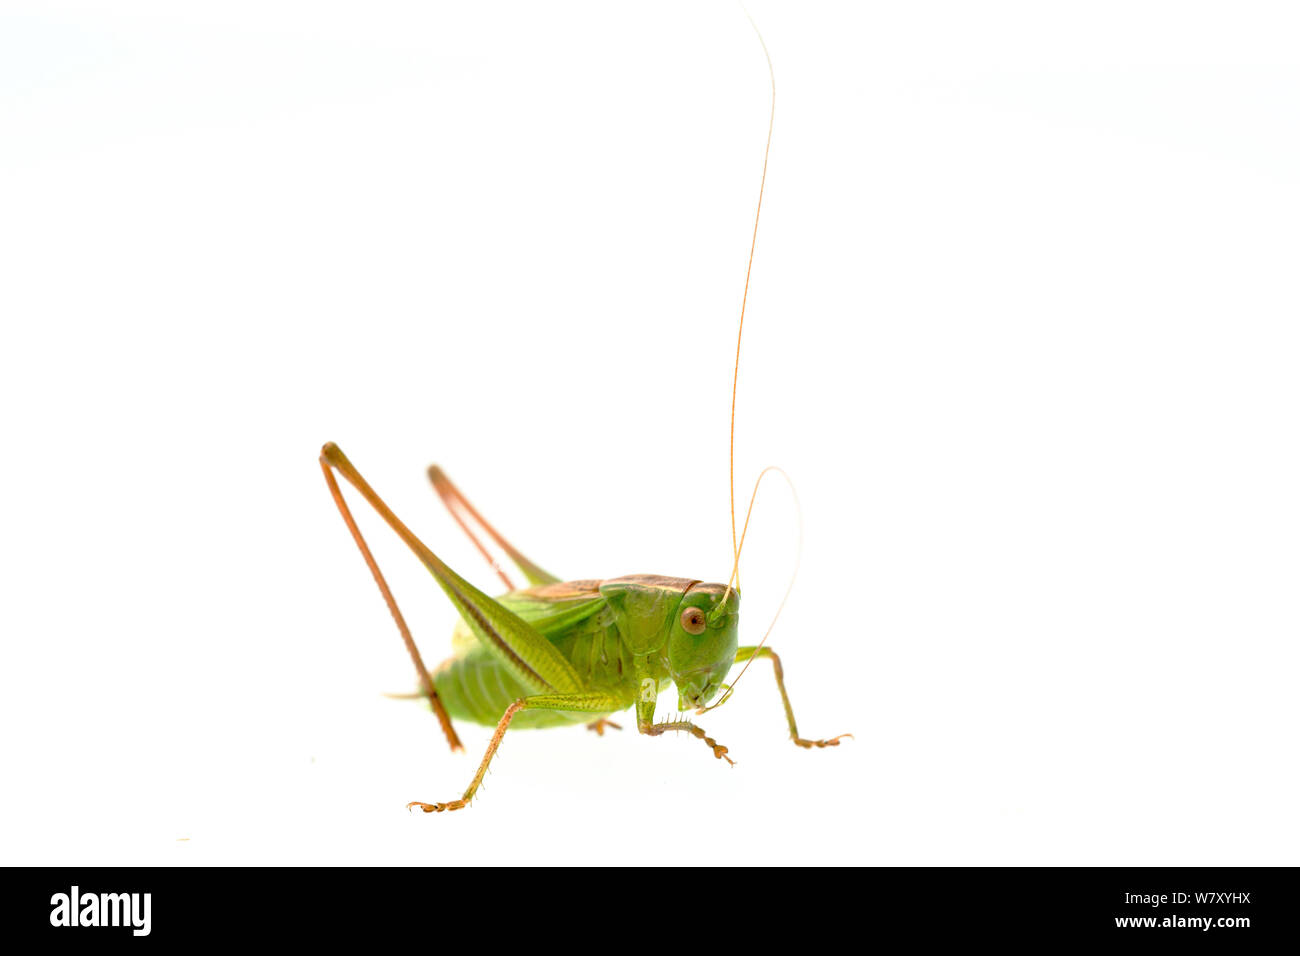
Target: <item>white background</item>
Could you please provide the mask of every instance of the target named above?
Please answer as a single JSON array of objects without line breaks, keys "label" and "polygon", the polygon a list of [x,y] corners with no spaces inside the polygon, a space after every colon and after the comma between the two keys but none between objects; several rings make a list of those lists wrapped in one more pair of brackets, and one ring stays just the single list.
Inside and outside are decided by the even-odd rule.
[{"label": "white background", "polygon": [[[315,454],[334,439],[435,550],[487,588],[493,581],[425,485],[423,467],[436,460],[528,555],[565,577],[649,572],[724,580],[729,570],[726,429],[733,343],[768,111],[768,75],[755,37],[735,4],[118,3],[6,2],[0,20],[0,393],[3,400],[2,862],[44,864],[609,862],[697,867],[719,862],[1296,864],[1300,840],[1296,754],[1300,547],[1297,338],[1300,193],[1295,24],[1278,4],[786,4],[753,2],[778,75],[776,126],[741,369],[737,434],[738,497],[768,462],[791,472],[805,507],[805,558],[796,591],[773,636],[806,735],[857,734],[835,752],[790,747],[769,667],[756,664],[729,705],[701,720],[739,760],[728,770],[695,741],[571,730],[510,734],[482,798],[467,813],[408,816],[403,803],[458,796],[489,732],[463,725],[469,755],[451,755],[420,706],[381,697],[414,686],[402,645],[325,491]],[[762,493],[743,570],[746,640],[761,635],[792,565],[796,526],[779,481]],[[444,657],[454,614],[423,570],[366,515],[366,526],[431,663]]]}]

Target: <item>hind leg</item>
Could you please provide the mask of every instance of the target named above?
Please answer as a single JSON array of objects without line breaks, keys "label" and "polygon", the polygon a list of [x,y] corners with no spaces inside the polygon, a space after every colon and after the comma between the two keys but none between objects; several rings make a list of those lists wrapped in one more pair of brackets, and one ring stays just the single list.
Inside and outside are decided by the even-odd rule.
[{"label": "hind leg", "polygon": [[337,449],[331,444],[324,448],[320,457],[320,464],[333,499],[376,583],[400,632],[403,642],[414,665],[422,688],[453,752],[464,749],[450,718],[439,698],[432,679],[425,665],[402,613],[342,494],[334,473]]},{"label": "hind leg", "polygon": [[532,586],[559,583],[560,579],[542,569],[527,558],[487,522],[437,464],[428,468],[427,474],[444,505],[462,530],[469,538],[509,591],[515,590],[514,584],[473,531],[467,519],[472,520],[508,555]]}]

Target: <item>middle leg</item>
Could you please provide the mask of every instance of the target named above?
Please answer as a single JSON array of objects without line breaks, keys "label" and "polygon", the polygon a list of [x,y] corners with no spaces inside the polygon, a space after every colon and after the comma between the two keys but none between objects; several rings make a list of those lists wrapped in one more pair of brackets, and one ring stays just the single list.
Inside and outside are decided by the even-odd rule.
[{"label": "middle leg", "polygon": [[480,765],[469,786],[460,798],[444,803],[429,803],[414,801],[407,804],[407,810],[416,807],[427,813],[458,810],[468,806],[481,783],[515,715],[525,709],[555,710],[597,714],[615,712],[627,704],[605,694],[578,693],[538,695],[518,699],[507,708],[500,720],[487,748]]}]

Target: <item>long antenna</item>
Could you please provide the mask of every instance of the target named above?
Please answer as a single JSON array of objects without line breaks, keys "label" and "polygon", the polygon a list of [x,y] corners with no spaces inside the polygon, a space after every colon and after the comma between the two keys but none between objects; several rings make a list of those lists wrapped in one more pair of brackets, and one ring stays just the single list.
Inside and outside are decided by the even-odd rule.
[{"label": "long antenna", "polygon": [[771,103],[768,130],[753,231],[742,300],[736,346],[731,404],[729,435],[729,469],[731,529],[733,544],[733,568],[723,600],[724,604],[733,585],[738,585],[738,568],[740,548],[736,525],[734,468],[735,416],[739,366],[745,311],[755,249],[774,123],[776,90],[774,70],[769,52],[758,26],[742,3],[742,8],[761,45],[768,67],[771,86]]}]

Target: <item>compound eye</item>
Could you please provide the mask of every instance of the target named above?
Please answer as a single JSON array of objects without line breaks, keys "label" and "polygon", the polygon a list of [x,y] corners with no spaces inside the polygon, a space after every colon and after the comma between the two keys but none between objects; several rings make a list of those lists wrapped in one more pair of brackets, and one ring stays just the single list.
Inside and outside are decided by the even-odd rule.
[{"label": "compound eye", "polygon": [[706,617],[704,611],[698,607],[688,607],[681,613],[681,625],[686,632],[693,635],[699,635],[705,632],[706,626]]}]

